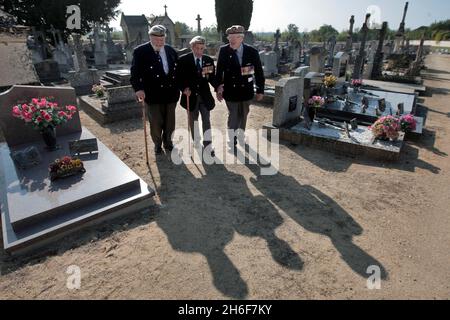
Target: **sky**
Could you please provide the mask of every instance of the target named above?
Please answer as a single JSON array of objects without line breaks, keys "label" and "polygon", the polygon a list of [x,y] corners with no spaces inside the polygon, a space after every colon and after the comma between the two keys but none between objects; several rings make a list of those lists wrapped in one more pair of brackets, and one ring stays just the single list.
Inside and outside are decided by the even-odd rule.
[{"label": "sky", "polygon": [[[405,0],[275,0],[254,0],[254,7],[250,30],[254,32],[272,32],[279,28],[283,31],[291,23],[296,24],[301,31],[308,31],[319,28],[322,24],[330,24],[339,31],[348,29],[350,16],[355,14],[355,28],[360,28],[363,24],[366,12],[370,6],[378,6],[380,10],[381,21],[388,21],[390,29],[397,29],[401,21]],[[215,0],[123,0],[118,9],[126,15],[164,15],[164,5],[168,6],[167,10],[169,16],[174,22],[178,21],[183,22],[197,30],[196,18],[198,13],[202,18],[202,27],[216,25],[215,8]],[[408,14],[406,20],[406,27],[414,29],[424,25],[428,25],[436,21],[450,19],[450,0],[410,0]],[[116,21],[111,21],[111,26],[120,30],[120,15]]]}]

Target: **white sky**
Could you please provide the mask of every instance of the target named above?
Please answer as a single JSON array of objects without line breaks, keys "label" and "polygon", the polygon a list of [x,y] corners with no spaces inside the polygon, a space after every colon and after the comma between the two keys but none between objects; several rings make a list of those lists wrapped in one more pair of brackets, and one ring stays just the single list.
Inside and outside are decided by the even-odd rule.
[{"label": "white sky", "polygon": [[[324,24],[332,24],[339,32],[348,28],[350,15],[355,15],[355,27],[361,28],[367,8],[371,5],[378,5],[381,10],[381,21],[388,21],[391,29],[397,29],[401,20],[405,1],[400,0],[276,0],[254,0],[254,10],[250,29],[254,32],[271,32],[279,28],[283,31],[290,22],[298,25],[301,31],[315,29]],[[196,19],[198,13],[203,18],[202,27],[216,24],[215,9],[215,0],[123,0],[119,8],[127,15],[153,14],[158,15],[164,15],[164,5],[168,5],[168,15],[174,22],[181,21],[196,29],[197,24]],[[406,26],[413,29],[423,25],[428,25],[433,22],[450,18],[450,0],[410,0],[408,15],[406,21]],[[115,21],[111,21],[111,26],[120,29],[120,17]]]}]

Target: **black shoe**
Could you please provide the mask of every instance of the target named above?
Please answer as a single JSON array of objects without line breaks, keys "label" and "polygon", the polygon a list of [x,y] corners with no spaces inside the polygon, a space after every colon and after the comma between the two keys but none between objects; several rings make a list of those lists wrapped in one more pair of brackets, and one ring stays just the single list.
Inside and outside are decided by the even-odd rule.
[{"label": "black shoe", "polygon": [[174,146],[172,145],[168,146],[163,147],[167,150],[167,151],[172,152],[174,148]]},{"label": "black shoe", "polygon": [[163,153],[163,149],[160,147],[155,147],[155,155],[162,155]]}]

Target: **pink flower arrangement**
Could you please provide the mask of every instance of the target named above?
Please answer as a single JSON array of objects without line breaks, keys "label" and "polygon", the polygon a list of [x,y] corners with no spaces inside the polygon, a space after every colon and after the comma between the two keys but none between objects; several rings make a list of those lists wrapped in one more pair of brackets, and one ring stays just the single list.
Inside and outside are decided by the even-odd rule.
[{"label": "pink flower arrangement", "polygon": [[400,121],[401,129],[404,133],[405,132],[415,131],[417,126],[417,122],[413,115],[409,114],[408,114],[400,117]]},{"label": "pink flower arrangement", "polygon": [[351,81],[353,87],[361,87],[363,84],[363,80],[361,79],[353,79],[352,82]]},{"label": "pink flower arrangement", "polygon": [[70,105],[61,108],[57,103],[53,102],[51,98],[33,98],[29,104],[19,104],[12,107],[12,116],[16,118],[24,120],[27,123],[33,126],[36,130],[41,130],[46,127],[51,126],[55,127],[64,123],[72,119],[73,115],[77,112],[77,107]]},{"label": "pink flower arrangement", "polygon": [[318,107],[322,107],[325,103],[325,99],[320,96],[313,96],[308,100],[308,104],[311,106]]},{"label": "pink flower arrangement", "polygon": [[385,116],[380,118],[369,128],[372,132],[376,138],[386,139],[390,139],[394,140],[399,137],[400,125],[400,121],[398,118],[388,115],[390,116]]}]

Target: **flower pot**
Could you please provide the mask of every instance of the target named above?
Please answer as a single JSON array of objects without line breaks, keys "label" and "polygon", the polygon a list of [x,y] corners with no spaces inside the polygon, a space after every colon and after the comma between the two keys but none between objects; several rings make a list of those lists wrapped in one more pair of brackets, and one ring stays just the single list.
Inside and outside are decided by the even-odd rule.
[{"label": "flower pot", "polygon": [[51,151],[53,151],[57,149],[56,138],[56,128],[53,126],[48,126],[41,129],[41,134],[46,145],[48,150]]},{"label": "flower pot", "polygon": [[314,121],[316,114],[316,108],[313,106],[308,106],[308,111],[307,109],[308,116],[312,123],[313,120]]}]

